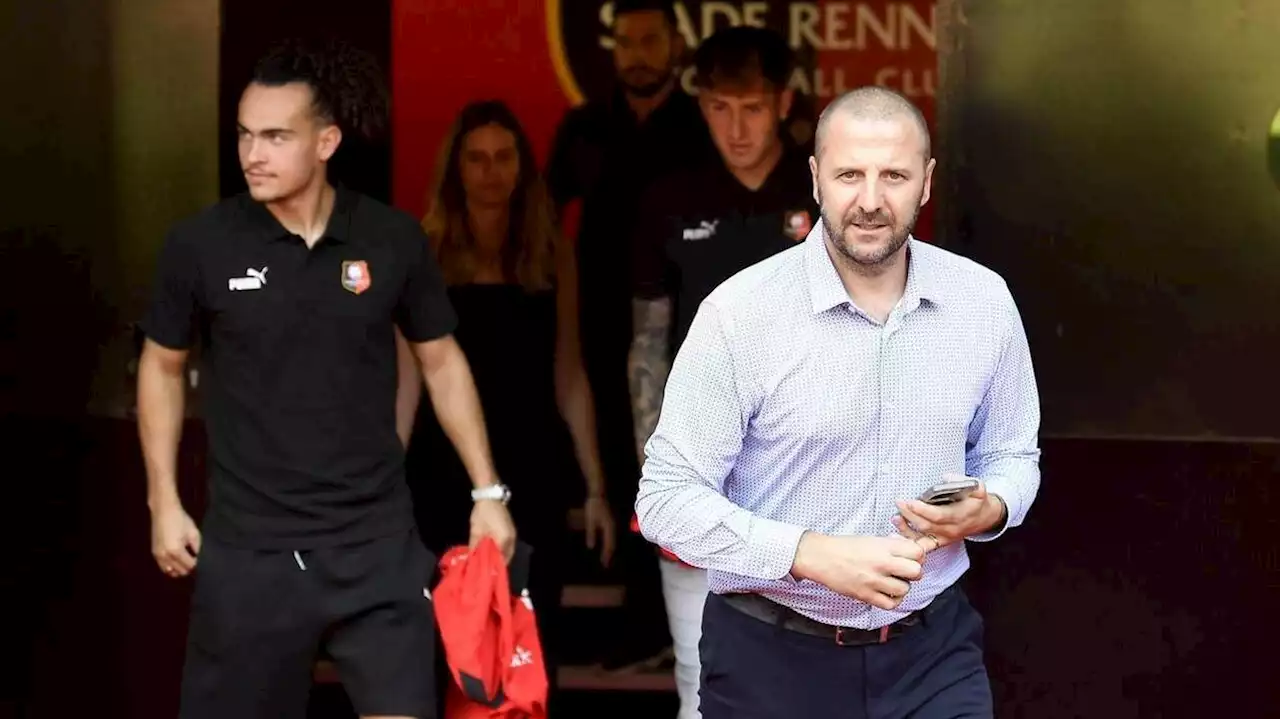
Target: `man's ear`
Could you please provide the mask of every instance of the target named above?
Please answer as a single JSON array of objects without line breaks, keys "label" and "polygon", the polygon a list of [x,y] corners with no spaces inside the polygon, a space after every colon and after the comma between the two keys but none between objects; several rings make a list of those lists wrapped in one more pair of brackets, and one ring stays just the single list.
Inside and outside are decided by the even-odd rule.
[{"label": "man's ear", "polygon": [[342,141],[342,130],[335,124],[331,124],[321,130],[318,146],[318,156],[321,161],[328,161],[336,152]]},{"label": "man's ear", "polygon": [[680,67],[684,65],[688,58],[686,57],[687,45],[684,36],[677,27],[672,27],[670,31],[671,33],[671,53],[674,66]]},{"label": "man's ear", "polygon": [[811,171],[813,196],[815,202],[821,207],[821,196],[819,184],[819,171],[816,156],[809,157],[809,167]]},{"label": "man's ear", "polygon": [[936,158],[930,158],[926,165],[923,181],[922,197],[919,204],[922,206],[928,203],[931,196],[932,188],[932,179],[936,164]]}]

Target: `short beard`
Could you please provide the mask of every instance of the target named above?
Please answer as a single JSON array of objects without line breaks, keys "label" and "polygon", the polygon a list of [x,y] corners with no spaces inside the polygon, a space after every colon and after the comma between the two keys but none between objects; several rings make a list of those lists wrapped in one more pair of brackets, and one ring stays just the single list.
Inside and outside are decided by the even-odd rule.
[{"label": "short beard", "polygon": [[627,82],[626,73],[619,72],[617,76],[618,81],[626,93],[638,98],[645,99],[654,97],[666,89],[675,78],[675,67],[670,63],[662,70],[646,66],[646,69],[654,70],[658,78],[650,82],[638,83]]},{"label": "short beard", "polygon": [[[862,275],[871,276],[879,275],[893,263],[899,252],[909,239],[917,221],[920,209],[918,200],[907,223],[894,227],[887,243],[869,255],[860,255],[849,248],[844,241],[844,233],[853,223],[842,220],[837,224],[824,208],[820,213],[825,233],[829,243],[843,260],[845,265]],[[819,204],[823,200],[819,194]]]},{"label": "short beard", "polygon": [[641,85],[636,85],[622,81],[623,88],[629,94],[638,98],[647,99],[654,97],[662,92],[667,86],[670,81],[669,77],[661,80]]}]

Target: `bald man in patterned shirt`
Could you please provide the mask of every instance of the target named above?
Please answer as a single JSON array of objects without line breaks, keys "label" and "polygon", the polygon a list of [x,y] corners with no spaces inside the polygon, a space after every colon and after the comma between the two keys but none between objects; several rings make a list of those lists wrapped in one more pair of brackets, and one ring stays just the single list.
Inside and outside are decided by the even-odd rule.
[{"label": "bald man in patterned shirt", "polygon": [[[990,540],[1022,522],[1039,489],[1039,401],[1025,331],[1005,281],[987,268],[910,236],[920,208],[928,200],[933,166],[927,124],[910,101],[886,89],[868,86],[834,100],[819,120],[811,172],[822,219],[803,244],[751,267],[722,284],[704,302],[672,367],[658,426],[648,444],[636,510],[644,536],[696,566],[709,569],[710,590],[703,618],[701,708],[704,719],[814,717],[949,719],[992,716],[992,697],[982,655],[982,621],[956,584],[969,565],[965,542]],[[963,475],[980,480],[976,491],[951,505],[933,506],[915,499],[935,483]]]}]

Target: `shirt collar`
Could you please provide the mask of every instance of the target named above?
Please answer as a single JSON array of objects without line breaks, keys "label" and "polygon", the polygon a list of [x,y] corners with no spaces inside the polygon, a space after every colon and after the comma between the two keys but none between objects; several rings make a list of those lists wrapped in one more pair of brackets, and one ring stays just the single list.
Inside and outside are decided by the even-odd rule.
[{"label": "shirt collar", "polygon": [[[827,251],[824,222],[818,221],[805,240],[806,264],[812,309],[814,315],[851,302],[848,294]],[[944,300],[944,295],[941,279],[937,274],[923,243],[912,237],[908,241],[908,272],[906,285],[900,306],[905,313],[914,310],[922,300],[936,305]]]},{"label": "shirt collar", "polygon": [[[335,188],[334,205],[322,239],[343,243],[353,242],[351,227],[356,201],[356,194],[339,183]],[[292,235],[266,207],[263,203],[255,201],[246,192],[242,197],[242,205],[251,224],[265,240],[272,241],[290,238]]]},{"label": "shirt collar", "polygon": [[794,196],[794,180],[797,174],[809,175],[808,156],[784,144],[782,152],[773,168],[757,188],[752,189],[743,184],[734,174],[723,158],[717,153],[708,162],[713,163],[722,181],[751,197],[775,197],[784,194],[787,198]]}]

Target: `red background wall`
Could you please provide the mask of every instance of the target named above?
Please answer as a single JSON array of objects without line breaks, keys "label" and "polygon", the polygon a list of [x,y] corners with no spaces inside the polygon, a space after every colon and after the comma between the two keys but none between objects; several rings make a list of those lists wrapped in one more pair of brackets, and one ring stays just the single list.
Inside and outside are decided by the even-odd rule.
[{"label": "red background wall", "polygon": [[[569,97],[558,81],[549,43],[547,3],[565,3],[561,11],[595,12],[597,5],[566,0],[393,0],[392,8],[393,202],[414,215],[422,215],[434,176],[437,153],[456,113],[469,101],[490,97],[506,101],[524,124],[541,161],[545,161],[556,125],[570,105]],[[821,40],[861,45],[863,49],[819,49],[811,65],[825,75],[828,89],[835,69],[843,72],[845,90],[880,79],[900,90],[904,71],[912,76],[911,90],[921,90],[927,84],[923,74],[936,68],[936,51],[897,17],[885,19],[907,5],[930,25],[935,6],[931,0],[888,2],[841,3],[824,0],[815,4],[823,21],[815,27]],[[898,49],[886,48],[871,29],[858,36],[855,17],[860,12],[874,14],[899,38]],[[917,232],[925,239],[932,239],[932,207],[923,212]],[[933,96],[914,97],[932,123],[934,115]],[[738,9],[764,3],[719,3]],[[819,95],[816,104],[819,111],[830,98]],[[785,18],[787,3],[771,3],[779,8]]]},{"label": "red background wall", "polygon": [[425,209],[425,198],[433,180],[437,152],[457,112],[469,101],[486,98],[503,99],[521,119],[540,158],[545,158],[557,123],[569,105],[557,81],[547,47],[544,0],[395,0],[393,7],[392,57],[393,137],[393,197],[396,205],[419,216]]}]

